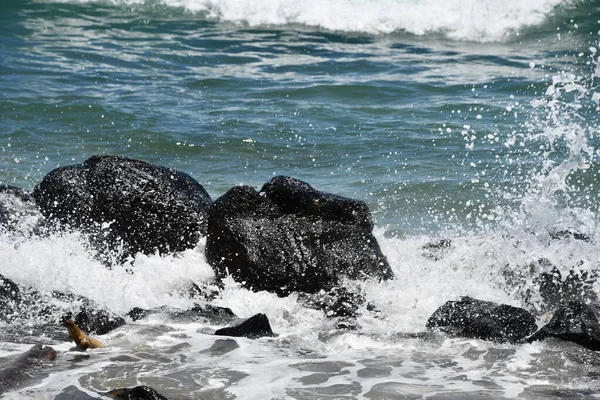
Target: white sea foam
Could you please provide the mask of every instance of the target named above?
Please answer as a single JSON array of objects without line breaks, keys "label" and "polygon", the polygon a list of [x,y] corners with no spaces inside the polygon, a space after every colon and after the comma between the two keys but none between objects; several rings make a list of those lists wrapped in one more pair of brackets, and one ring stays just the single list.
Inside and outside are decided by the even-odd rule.
[{"label": "white sea foam", "polygon": [[[388,34],[394,32],[406,32],[417,35],[440,33],[452,39],[470,41],[497,41],[518,33],[522,28],[541,24],[556,7],[569,4],[572,0],[509,0],[501,2],[494,0],[458,0],[454,1],[434,0],[308,0],[301,1],[291,0],[266,0],[258,2],[253,0],[158,0],[164,5],[180,8],[220,21],[246,24],[250,26],[260,26],[298,24],[335,31],[375,34]],[[135,6],[147,4],[148,0],[110,0],[111,3]],[[96,0],[75,0],[86,3]]]}]

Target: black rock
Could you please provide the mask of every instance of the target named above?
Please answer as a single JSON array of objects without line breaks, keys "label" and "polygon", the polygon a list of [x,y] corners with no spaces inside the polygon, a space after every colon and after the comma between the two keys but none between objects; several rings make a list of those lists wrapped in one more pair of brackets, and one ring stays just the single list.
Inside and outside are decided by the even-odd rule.
[{"label": "black rock", "polygon": [[368,208],[364,202],[317,191],[306,183],[293,178],[281,176],[275,178],[264,185],[259,193],[247,186],[235,187],[214,202],[209,214],[206,256],[219,278],[230,274],[238,282],[255,291],[266,290],[283,296],[295,291],[313,293],[330,289],[338,284],[342,278],[359,279],[389,279],[393,277],[393,273],[372,232],[373,226]]},{"label": "black rock", "polygon": [[359,309],[364,304],[366,300],[363,294],[357,290],[351,290],[345,287],[336,287],[326,292],[324,291],[313,294],[300,294],[299,301],[309,308],[321,310],[329,317],[358,317]]},{"label": "black rock", "polygon": [[524,339],[537,329],[535,318],[527,310],[507,305],[501,305],[490,302],[478,300],[468,297],[462,297],[460,301],[448,301],[429,318],[426,325],[427,329],[437,329],[444,332],[461,337],[474,338],[499,342],[517,342]]},{"label": "black rock", "polygon": [[566,305],[573,301],[596,302],[598,297],[594,289],[594,285],[598,278],[598,271],[594,270],[590,271],[578,271],[572,268],[565,278],[557,267],[553,267],[549,272],[543,272],[535,281],[539,286],[539,292],[544,301],[543,310],[552,310]]},{"label": "black rock", "polygon": [[90,333],[94,333],[98,335],[103,335],[121,326],[125,325],[125,321],[122,317],[114,315],[104,310],[94,309],[84,307],[73,317],[67,315],[64,319],[73,319],[76,324],[84,331]]},{"label": "black rock", "polygon": [[27,235],[31,233],[36,226],[41,215],[32,195],[20,188],[12,186],[0,184],[0,231],[12,232],[19,231],[23,234]]},{"label": "black rock", "polygon": [[600,350],[600,306],[587,304],[580,302],[573,301],[557,310],[548,324],[543,327],[530,337],[526,342],[531,342],[552,337],[576,343],[589,349],[596,351]]},{"label": "black rock", "polygon": [[272,330],[268,319],[265,314],[259,313],[234,326],[222,328],[216,331],[215,335],[239,337],[256,338],[268,336],[275,336]]},{"label": "black rock", "polygon": [[586,242],[590,242],[591,240],[590,236],[586,234],[568,229],[563,230],[557,230],[549,232],[551,239],[555,240],[559,240],[571,238],[582,241]]},{"label": "black rock", "polygon": [[208,304],[201,305],[196,303],[192,308],[183,311],[170,308],[165,306],[152,309],[144,309],[137,307],[129,311],[127,315],[134,321],[137,321],[146,318],[151,315],[160,314],[164,314],[174,320],[192,321],[205,320],[216,322],[228,322],[237,318],[231,309],[225,307],[221,307]]},{"label": "black rock", "polygon": [[153,165],[142,161],[113,156],[93,156],[82,164],[58,168],[50,172],[35,189],[33,194],[44,216],[50,223],[62,228],[75,229],[92,235],[92,242],[100,249],[113,249],[123,243],[125,255],[131,255],[140,252],[147,254],[176,252],[194,247],[206,230],[206,218],[212,199],[198,182],[185,173],[172,169]]},{"label": "black rock", "polygon": [[0,321],[8,322],[15,318],[18,314],[22,300],[20,287],[11,280],[1,275],[0,276]]},{"label": "black rock", "polygon": [[148,386],[138,386],[131,388],[124,388],[112,390],[108,392],[102,394],[116,400],[168,400],[167,398]]}]

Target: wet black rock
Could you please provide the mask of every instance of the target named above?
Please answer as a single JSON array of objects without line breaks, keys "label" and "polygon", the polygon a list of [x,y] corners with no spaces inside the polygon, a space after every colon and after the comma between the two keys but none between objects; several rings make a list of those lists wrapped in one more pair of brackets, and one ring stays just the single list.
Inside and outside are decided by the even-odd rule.
[{"label": "wet black rock", "polygon": [[28,236],[35,228],[41,215],[33,196],[20,188],[12,186],[0,184],[0,231],[11,232],[11,233],[18,232]]},{"label": "wet black rock", "polygon": [[503,305],[475,299],[468,297],[462,297],[460,301],[448,301],[429,318],[426,325],[428,329],[436,329],[460,337],[475,338],[500,342],[518,342],[530,335],[537,329],[535,318],[527,310],[507,305]]},{"label": "wet black rock", "polygon": [[69,314],[64,315],[62,319],[71,319],[85,332],[90,333],[94,333],[98,335],[103,335],[121,326],[125,325],[125,320],[121,317],[100,309],[95,309],[86,307],[82,307],[80,311],[73,316]]},{"label": "wet black rock", "polygon": [[575,343],[595,351],[600,350],[600,306],[587,304],[582,302],[573,301],[558,309],[554,314],[550,322],[526,340],[531,343],[531,342],[552,337]]},{"label": "wet black rock", "polygon": [[268,319],[265,314],[259,313],[233,326],[222,328],[216,331],[214,335],[226,336],[254,338],[252,339],[268,336],[275,336],[272,330]]},{"label": "wet black rock", "polygon": [[29,287],[21,287],[6,277],[0,275],[0,321],[10,323],[16,320],[30,320],[40,324],[46,323],[55,324],[61,319],[73,319],[84,331],[103,334],[125,324],[124,319],[99,308],[94,302],[84,297],[69,293],[53,292],[49,293],[41,292]]},{"label": "wet black rock", "polygon": [[237,318],[230,308],[216,306],[209,304],[204,304],[202,305],[197,303],[191,308],[187,310],[179,310],[164,306],[151,309],[143,309],[137,307],[129,311],[127,315],[134,321],[137,321],[148,317],[152,315],[161,314],[165,315],[173,320],[188,321],[197,321],[199,320],[210,321],[214,323],[223,322],[227,323]]},{"label": "wet black rock", "polygon": [[155,390],[147,386],[138,386],[131,388],[124,388],[112,390],[108,392],[102,394],[116,400],[168,400],[167,398],[159,393]]},{"label": "wet black rock", "polygon": [[213,267],[218,277],[231,276],[246,287],[256,291],[266,290],[284,296],[295,291],[313,293],[333,288],[344,278],[359,280],[371,278],[387,280],[393,278],[393,273],[372,232],[373,227],[370,212],[364,202],[345,198],[313,189],[309,184],[293,178],[281,176],[272,179],[258,192],[247,186],[235,187],[214,202],[209,214],[206,250],[207,260]]},{"label": "wet black rock", "polygon": [[[345,287],[335,287],[328,291],[323,291],[313,294],[300,294],[299,301],[306,306],[310,308],[321,310],[329,317],[349,317],[353,318],[358,316],[360,307],[364,305],[366,300],[363,294],[357,289],[352,289]],[[367,305],[367,309],[373,306]]]},{"label": "wet black rock", "polygon": [[573,239],[582,241],[586,242],[590,242],[591,239],[589,235],[576,231],[568,229],[563,230],[557,230],[549,232],[551,239],[556,240],[560,240],[572,238]]},{"label": "wet black rock", "polygon": [[125,256],[139,252],[147,254],[177,252],[194,247],[206,230],[206,218],[212,199],[198,182],[185,173],[169,168],[153,165],[142,161],[113,156],[93,156],[82,164],[58,168],[50,172],[35,189],[33,194],[49,225],[76,230],[91,234],[92,242],[99,250],[114,249],[123,244]]},{"label": "wet black rock", "polygon": [[543,272],[535,281],[539,286],[539,291],[540,295],[544,301],[543,309],[549,311],[566,305],[573,301],[595,302],[599,299],[594,289],[594,285],[598,278],[599,274],[597,270],[583,271],[571,269],[565,277],[558,268],[553,266],[551,270],[547,272]]},{"label": "wet black rock", "polygon": [[21,301],[21,292],[19,286],[11,280],[1,275],[0,276],[0,321],[8,322],[13,319],[18,312]]}]

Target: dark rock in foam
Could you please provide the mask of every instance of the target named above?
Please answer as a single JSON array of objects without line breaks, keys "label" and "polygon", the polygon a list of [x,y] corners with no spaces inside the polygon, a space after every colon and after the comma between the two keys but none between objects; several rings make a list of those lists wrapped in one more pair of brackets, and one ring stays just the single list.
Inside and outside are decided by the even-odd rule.
[{"label": "dark rock in foam", "polygon": [[121,326],[125,325],[125,320],[121,317],[100,309],[95,309],[86,307],[82,307],[80,311],[74,316],[67,314],[62,319],[71,319],[84,331],[88,333],[94,333],[99,335],[103,335]]},{"label": "dark rock in foam", "polygon": [[0,276],[0,321],[10,322],[18,313],[22,301],[21,292],[19,286],[11,280],[1,275]]},{"label": "dark rock in foam", "polygon": [[31,233],[36,226],[41,215],[33,196],[20,188],[12,186],[0,184],[0,231],[13,232],[20,232],[27,235]]},{"label": "dark rock in foam", "polygon": [[185,173],[169,168],[153,165],[142,161],[113,156],[93,156],[82,164],[58,168],[50,172],[35,189],[33,194],[43,214],[49,222],[65,227],[93,234],[94,243],[100,247],[107,246],[111,248],[123,243],[126,255],[141,252],[146,254],[175,252],[194,247],[206,230],[206,218],[212,199],[198,182]]},{"label": "dark rock in foam", "polygon": [[167,398],[159,393],[155,390],[147,386],[138,386],[131,388],[127,388],[115,389],[102,394],[116,400],[167,400]]},{"label": "dark rock in foam", "polygon": [[589,349],[596,351],[600,350],[600,306],[596,305],[592,305],[577,301],[572,301],[557,310],[548,324],[543,327],[526,341],[531,342],[552,337],[576,343]]},{"label": "dark rock in foam", "polygon": [[274,336],[273,332],[266,314],[259,313],[233,326],[222,328],[216,331],[214,335],[226,336],[241,337],[256,338],[268,336]]},{"label": "dark rock in foam", "polygon": [[259,193],[247,186],[235,187],[214,202],[209,214],[206,258],[220,278],[230,273],[236,281],[255,291],[266,290],[283,296],[295,291],[314,293],[334,287],[344,278],[357,279],[389,279],[393,277],[393,273],[372,232],[373,227],[369,210],[364,202],[345,198],[313,189],[308,183],[289,177],[279,176],[265,184]]},{"label": "dark rock in foam", "polygon": [[437,329],[460,337],[475,338],[500,342],[517,342],[523,340],[537,329],[535,318],[527,310],[507,305],[503,305],[475,299],[468,297],[464,297],[459,301],[448,301],[436,311],[428,320],[426,325],[428,329]]}]

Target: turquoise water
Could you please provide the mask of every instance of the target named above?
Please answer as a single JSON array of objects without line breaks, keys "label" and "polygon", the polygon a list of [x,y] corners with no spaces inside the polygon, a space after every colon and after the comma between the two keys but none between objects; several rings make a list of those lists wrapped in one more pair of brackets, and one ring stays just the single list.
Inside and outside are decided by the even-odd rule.
[{"label": "turquoise water", "polygon": [[[600,363],[595,355],[557,342],[517,346],[448,338],[410,339],[403,334],[423,331],[428,316],[444,302],[464,295],[521,306],[533,280],[524,267],[543,256],[566,272],[575,265],[582,270],[598,269],[599,176],[598,155],[598,57],[600,14],[597,2],[561,0],[454,1],[430,0],[272,0],[257,2],[250,0],[71,0],[1,2],[0,12],[0,182],[31,189],[53,168],[82,162],[93,154],[121,155],[179,169],[193,175],[215,199],[234,185],[245,184],[258,188],[275,175],[286,174],[306,181],[318,189],[366,201],[374,215],[377,237],[397,277],[393,282],[364,284],[367,297],[381,312],[376,315],[365,310],[354,332],[334,331],[335,322],[301,305],[294,296],[284,299],[265,293],[251,293],[228,281],[216,304],[232,308],[241,318],[264,311],[279,336],[273,339],[238,340],[239,348],[219,357],[207,351],[216,342],[207,332],[217,328],[209,323],[180,324],[163,318],[129,325],[102,338],[108,346],[81,363],[56,336],[37,331],[33,320],[29,341],[53,345],[60,353],[55,367],[41,383],[7,394],[6,398],[53,398],[72,385],[91,395],[123,385],[149,384],[170,398],[240,399],[401,398],[539,398],[598,397],[600,386],[591,374]],[[0,236],[0,274],[43,291],[73,291],[118,314],[135,307],[190,307],[191,301],[176,292],[190,279],[200,282],[213,276],[203,256],[204,244],[176,257],[137,256],[133,275],[117,267],[109,270],[88,255],[83,238],[72,234],[22,240]],[[30,348],[28,341],[12,333],[1,334],[1,358]],[[423,244],[450,238],[454,244],[439,257],[424,257]],[[565,229],[586,233],[591,241],[550,240],[549,232]],[[505,276],[521,271],[523,282],[507,282]]]},{"label": "turquoise water", "polygon": [[[91,154],[124,155],[182,169],[196,178],[215,198],[239,183],[259,187],[274,175],[285,174],[304,179],[317,188],[367,201],[379,224],[406,233],[469,223],[466,214],[480,214],[480,204],[488,210],[510,207],[505,195],[518,199],[527,194],[543,161],[544,140],[531,138],[545,129],[549,110],[532,110],[531,101],[542,99],[553,76],[564,70],[583,77],[591,88],[590,48],[597,40],[594,4],[562,2],[535,23],[539,16],[525,6],[505,5],[505,16],[494,17],[492,2],[481,9],[482,15],[459,15],[469,6],[447,10],[431,1],[450,21],[463,20],[461,41],[431,16],[387,32],[354,31],[351,21],[347,32],[325,17],[318,20],[313,3],[306,3],[305,15],[315,18],[314,24],[298,24],[291,10],[284,23],[267,13],[262,24],[253,21],[261,13],[245,2],[216,4],[194,0],[178,2],[159,1],[27,2],[2,5],[1,115],[3,143],[0,155],[1,182],[31,188],[53,167],[81,162]],[[383,17],[397,8],[417,5],[415,13],[431,12],[420,2],[377,3],[324,3],[323,11],[363,12],[363,8],[373,9],[373,15],[355,15],[355,25],[392,24]],[[487,17],[491,24],[508,25],[520,10],[524,25],[505,29],[498,40],[481,26]],[[596,126],[597,111],[592,107],[577,111],[586,119],[580,123],[584,128]],[[582,176],[586,184],[595,184],[596,167]],[[289,3],[270,5],[284,15]],[[237,6],[239,21],[226,13]],[[560,160],[566,151],[563,145],[555,153]],[[469,199],[478,206],[464,206]]]}]

